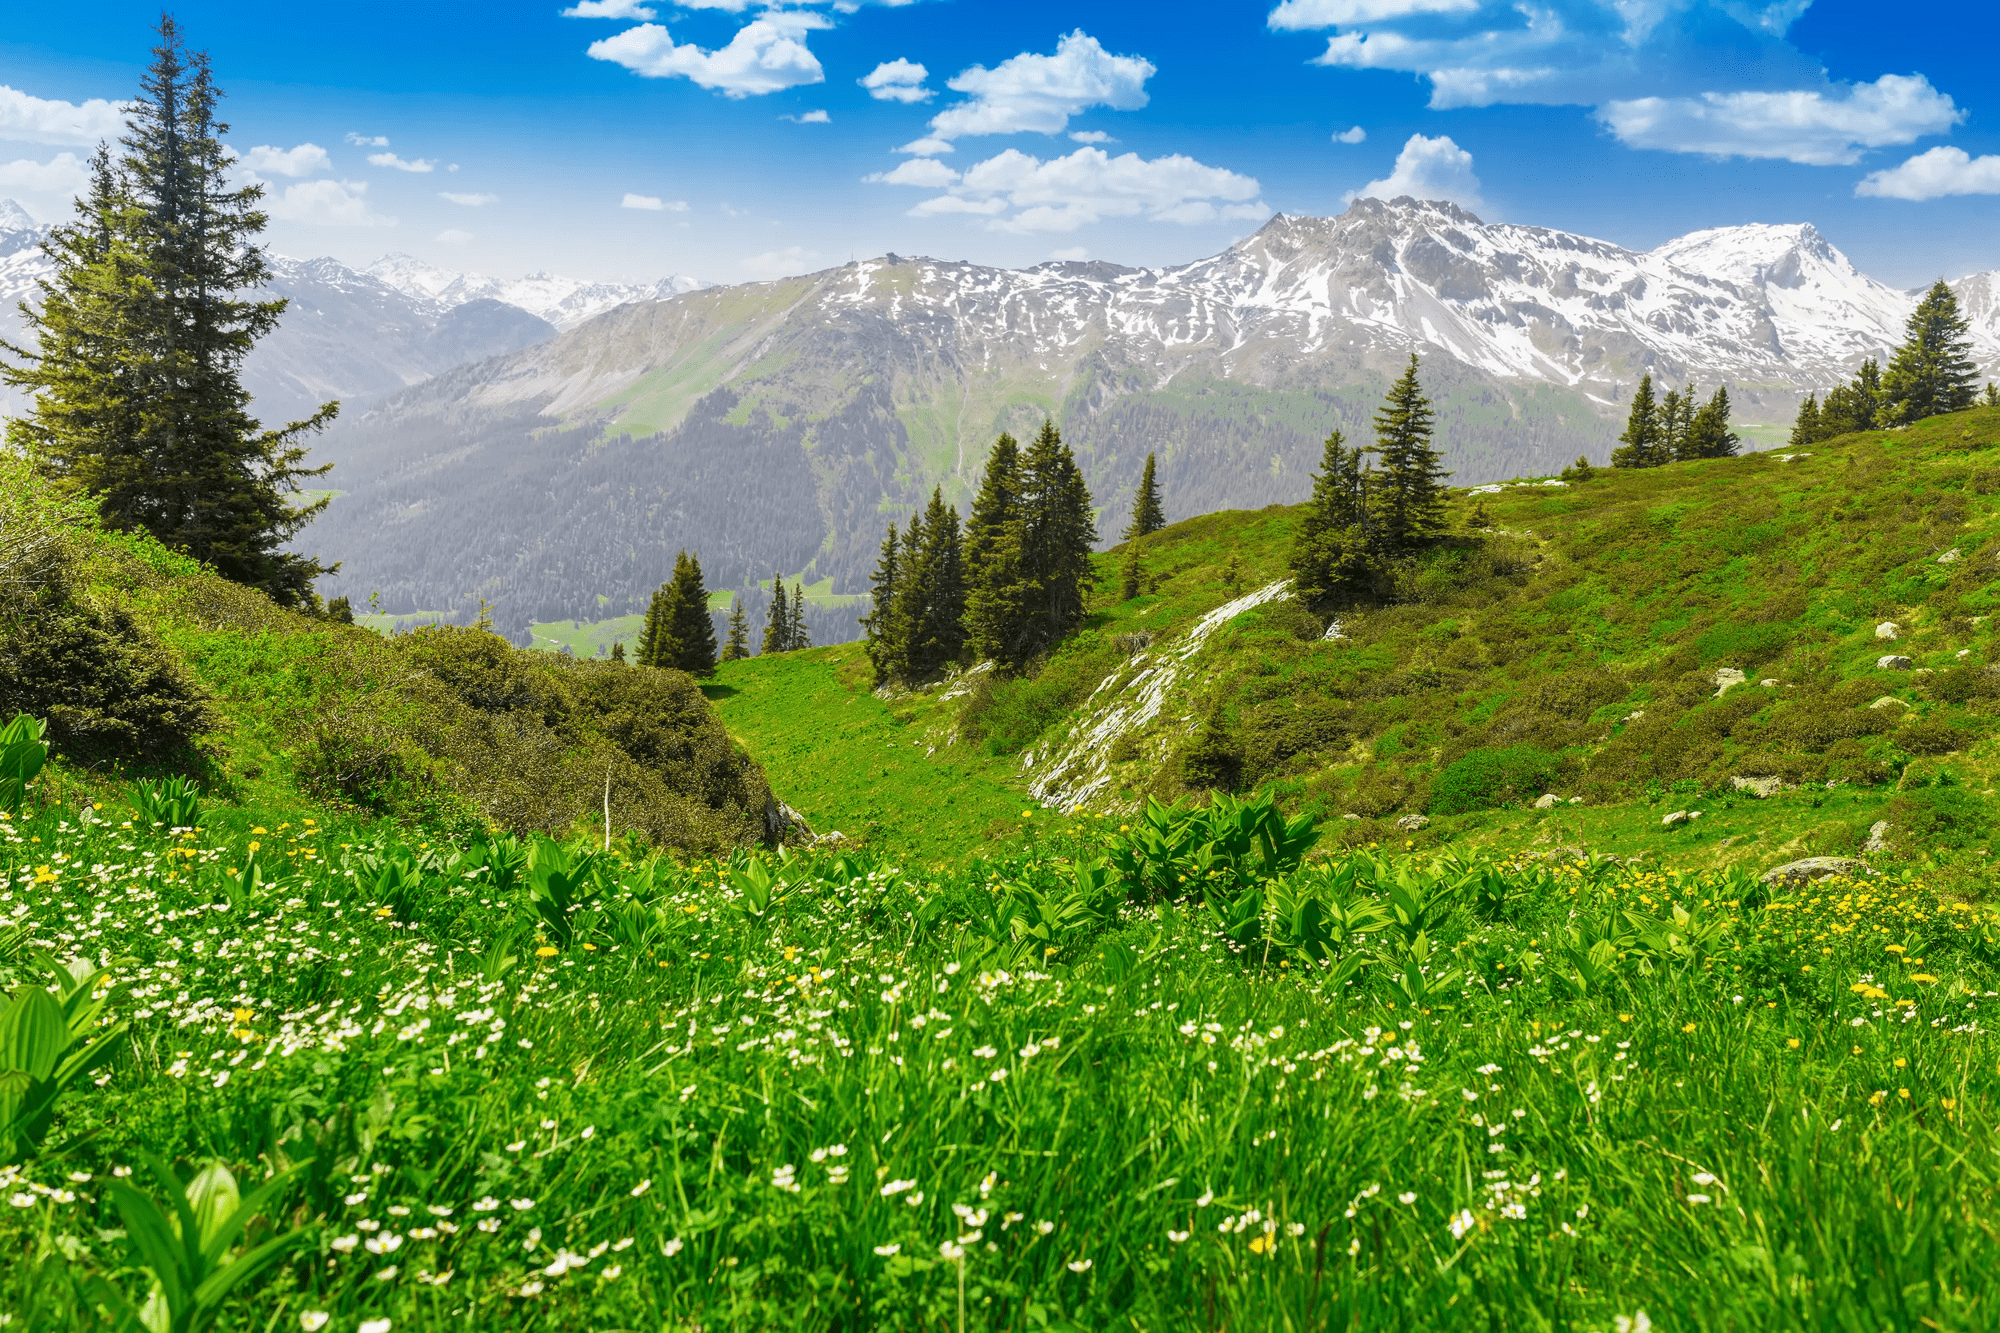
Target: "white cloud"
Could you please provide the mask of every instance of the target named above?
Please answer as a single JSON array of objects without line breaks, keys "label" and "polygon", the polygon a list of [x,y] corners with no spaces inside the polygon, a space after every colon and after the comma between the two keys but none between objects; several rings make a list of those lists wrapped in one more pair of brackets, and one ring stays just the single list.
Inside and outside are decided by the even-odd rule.
[{"label": "white cloud", "polygon": [[957,183],[960,178],[959,173],[932,158],[920,157],[905,161],[887,173],[874,173],[863,178],[864,182],[914,186],[930,189],[939,189]]},{"label": "white cloud", "polygon": [[576,4],[559,12],[561,17],[635,20],[650,20],[656,17],[655,10],[637,0],[581,0]]},{"label": "white cloud", "polygon": [[1423,14],[1472,12],[1480,7],[1480,0],[1284,0],[1268,17],[1269,27],[1280,30],[1307,30],[1374,22]]},{"label": "white cloud", "polygon": [[355,132],[348,132],[345,137],[345,141],[351,145],[363,147],[388,147],[390,143],[388,136],[365,136]]},{"label": "white cloud", "polygon": [[1626,146],[1688,153],[1782,160],[1811,165],[1847,165],[1856,162],[1865,148],[1909,143],[1920,136],[1945,132],[1965,117],[1948,95],[1938,92],[1922,75],[1885,75],[1872,84],[1855,84],[1835,96],[1816,91],[1706,93],[1690,98],[1648,98],[1610,102],[1599,115]]},{"label": "white cloud", "polygon": [[461,244],[473,238],[471,233],[457,229],[448,229],[441,232],[435,237],[436,241],[449,244]]},{"label": "white cloud", "polygon": [[1363,142],[1368,137],[1365,128],[1357,125],[1347,130],[1333,133],[1331,137],[1334,142],[1351,145]]},{"label": "white cloud", "polygon": [[830,115],[825,109],[818,109],[798,115],[786,115],[779,118],[790,122],[798,124],[823,124],[830,123]]},{"label": "white cloud", "polygon": [[1984,155],[1974,159],[1958,147],[1940,146],[1911,157],[1898,166],[1871,173],[1855,186],[1856,195],[1922,201],[1950,195],[2000,194],[2000,155]]},{"label": "white cloud", "polygon": [[1347,198],[1392,199],[1406,195],[1421,199],[1447,200],[1477,211],[1483,208],[1480,183],[1474,173],[1472,156],[1447,136],[1428,138],[1419,134],[1410,136],[1397,158],[1390,176],[1370,182]]},{"label": "white cloud", "polygon": [[440,192],[440,197],[457,205],[468,207],[481,207],[499,202],[499,195],[487,193]]},{"label": "white cloud", "polygon": [[0,165],[0,190],[74,197],[81,193],[88,184],[89,174],[86,162],[73,153],[62,152],[45,163],[25,158]]},{"label": "white cloud", "polygon": [[909,104],[926,101],[935,95],[933,90],[922,86],[929,75],[926,66],[902,58],[880,64],[876,68],[856,82],[868,90],[872,98]]},{"label": "white cloud", "polygon": [[947,87],[971,95],[971,99],[946,108],[930,121],[930,134],[897,150],[924,156],[949,150],[951,140],[967,136],[1032,132],[1055,134],[1064,131],[1070,117],[1096,105],[1128,111],[1144,107],[1149,99],[1143,87],[1157,69],[1144,58],[1112,55],[1096,40],[1079,29],[1061,38],[1053,56],[1022,52],[990,70],[977,65],[952,78]]},{"label": "white cloud", "polygon": [[90,99],[80,104],[59,100],[37,98],[6,85],[0,85],[0,140],[53,145],[93,145],[101,141],[114,141],[124,132],[123,105],[102,99]]},{"label": "white cloud", "polygon": [[741,268],[753,277],[767,279],[794,275],[811,271],[817,252],[804,250],[801,246],[794,245],[739,261]]},{"label": "white cloud", "polygon": [[405,160],[392,152],[369,154],[367,161],[372,165],[412,173],[429,173],[435,169],[436,161],[423,159]]},{"label": "white cloud", "polygon": [[1072,132],[1067,136],[1071,141],[1083,144],[1093,144],[1116,143],[1116,139],[1105,131],[1097,130]]},{"label": "white cloud", "polygon": [[368,182],[325,179],[286,186],[281,191],[274,189],[266,196],[265,207],[275,219],[312,225],[351,227],[394,226],[395,219],[373,212],[366,198]]},{"label": "white cloud", "polygon": [[1081,245],[1054,250],[1049,253],[1050,260],[1086,262],[1090,256],[1089,250]]},{"label": "white cloud", "polygon": [[665,27],[649,22],[591,44],[586,51],[591,57],[615,63],[647,78],[686,77],[701,87],[718,90],[732,99],[764,94],[824,81],[823,68],[803,42],[807,31],[831,27],[830,21],[820,14],[795,10],[768,12],[742,27],[727,46],[708,53],[692,43],[676,45]]},{"label": "white cloud", "polygon": [[332,168],[331,160],[323,148],[308,142],[289,149],[282,149],[267,145],[254,146],[242,155],[241,162],[249,171],[293,177],[301,177]]},{"label": "white cloud", "polygon": [[[1087,147],[1047,162],[1012,149],[971,167],[943,194],[924,201],[909,211],[917,217],[957,214],[988,217],[992,229],[1013,232],[1066,232],[1108,217],[1137,217],[1192,224],[1224,219],[1261,219],[1269,215],[1256,180],[1179,154],[1150,160],[1129,153],[1113,158],[1097,147]],[[923,183],[911,178],[897,183]]]},{"label": "white cloud", "polygon": [[626,193],[620,203],[620,208],[644,211],[664,211],[680,213],[687,213],[690,207],[687,202],[680,200],[668,200],[661,197],[651,196],[634,193]]}]

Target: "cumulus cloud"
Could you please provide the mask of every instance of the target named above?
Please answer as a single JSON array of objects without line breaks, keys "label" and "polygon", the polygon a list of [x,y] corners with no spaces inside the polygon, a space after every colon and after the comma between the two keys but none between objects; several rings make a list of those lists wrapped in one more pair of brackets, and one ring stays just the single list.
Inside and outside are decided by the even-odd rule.
[{"label": "cumulus cloud", "polygon": [[487,193],[440,192],[440,197],[454,204],[466,207],[481,207],[499,202],[499,195]]},{"label": "cumulus cloud", "polygon": [[89,178],[87,164],[75,154],[63,151],[47,162],[24,159],[0,164],[0,191],[69,196],[75,196],[85,189]]},{"label": "cumulus cloud", "polygon": [[1812,165],[1847,165],[1857,162],[1865,148],[1909,143],[1920,136],[1945,132],[1965,117],[1949,96],[1936,90],[1923,75],[1885,75],[1872,84],[1857,84],[1830,95],[1816,91],[1706,93],[1691,98],[1647,98],[1611,102],[1600,111],[1600,118],[1627,146],[1687,153],[1783,160]]},{"label": "cumulus cloud", "polygon": [[817,252],[805,250],[797,244],[740,260],[741,269],[753,277],[767,279],[794,275],[811,271],[813,262],[818,257]]},{"label": "cumulus cloud", "polygon": [[943,188],[957,183],[960,178],[959,173],[933,158],[911,158],[887,173],[874,173],[863,178],[864,182],[914,186],[929,189]]},{"label": "cumulus cloud", "polygon": [[659,197],[627,192],[623,197],[620,204],[621,208],[643,211],[665,211],[683,213],[690,211],[688,203],[678,200],[669,200]]},{"label": "cumulus cloud", "polygon": [[692,43],[677,45],[663,25],[645,23],[591,44],[586,51],[591,57],[621,65],[644,78],[686,77],[701,87],[720,91],[732,99],[764,94],[824,81],[823,68],[804,43],[807,32],[832,26],[824,16],[806,11],[771,11],[741,27],[727,46],[706,52]]},{"label": "cumulus cloud", "polygon": [[[968,215],[988,218],[991,229],[1018,233],[1067,232],[1109,217],[1137,217],[1190,224],[1226,219],[1259,220],[1269,215],[1256,179],[1177,155],[1148,160],[1133,153],[1112,157],[1099,148],[1087,147],[1048,161],[1011,149],[968,168],[946,191],[911,208],[912,216]],[[883,177],[885,183],[929,184],[915,173],[899,181],[895,172]],[[897,172],[918,166],[912,161]]]},{"label": "cumulus cloud", "polygon": [[779,118],[790,122],[798,124],[823,124],[830,123],[830,115],[825,109],[817,109],[798,115],[786,115]]},{"label": "cumulus cloud", "polygon": [[350,132],[345,135],[345,141],[351,145],[362,147],[379,147],[386,148],[391,144],[388,136],[365,136],[355,132]]},{"label": "cumulus cloud", "polygon": [[271,216],[280,220],[320,226],[351,227],[394,226],[395,219],[376,213],[366,199],[367,182],[327,179],[296,184],[273,190],[266,196],[265,207]]},{"label": "cumulus cloud", "polygon": [[1097,40],[1078,29],[1060,39],[1053,56],[1023,52],[990,69],[977,65],[952,78],[947,87],[970,95],[969,100],[947,107],[930,121],[930,133],[897,151],[927,156],[950,151],[953,139],[970,136],[1030,132],[1054,134],[1064,131],[1070,117],[1096,105],[1128,111],[1144,107],[1149,101],[1144,85],[1157,69],[1145,58],[1109,54]]},{"label": "cumulus cloud", "polygon": [[1083,144],[1099,144],[1117,142],[1111,135],[1104,131],[1099,130],[1071,132],[1068,137],[1071,141]]},{"label": "cumulus cloud", "polygon": [[857,81],[875,99],[911,104],[925,101],[934,96],[934,90],[922,86],[929,75],[924,65],[901,58],[892,61],[880,63],[875,69]]},{"label": "cumulus cloud", "polygon": [[461,244],[473,238],[471,233],[457,229],[448,229],[441,232],[435,237],[435,241],[451,244]]},{"label": "cumulus cloud", "polygon": [[1484,208],[1480,183],[1474,173],[1472,156],[1447,136],[1432,138],[1413,134],[1400,152],[1389,177],[1372,181],[1346,198],[1392,199],[1403,196],[1453,202],[1476,211]]},{"label": "cumulus cloud", "polygon": [[241,154],[240,162],[249,171],[298,178],[331,168],[331,160],[323,148],[311,143],[304,143],[289,149],[281,149],[267,144],[254,147]]},{"label": "cumulus cloud", "polygon": [[650,20],[656,17],[656,10],[635,0],[580,0],[577,4],[560,12],[561,17],[633,20]]},{"label": "cumulus cloud", "polygon": [[430,173],[435,169],[436,161],[423,159],[405,160],[392,152],[382,152],[369,155],[367,160],[373,166],[389,168],[409,173]]},{"label": "cumulus cloud", "polygon": [[1269,27],[1279,30],[1309,30],[1403,18],[1421,14],[1464,13],[1478,10],[1481,0],[1284,0],[1268,16]]},{"label": "cumulus cloud", "polygon": [[1365,128],[1357,125],[1346,130],[1333,133],[1331,137],[1334,142],[1351,145],[1363,142],[1367,136]]},{"label": "cumulus cloud", "polygon": [[1957,147],[1941,146],[1916,155],[1897,166],[1871,173],[1855,186],[1856,195],[1920,201],[1951,195],[2000,194],[2000,155],[1985,155],[1975,158]]},{"label": "cumulus cloud", "polygon": [[123,105],[102,99],[90,99],[80,104],[59,100],[38,98],[5,85],[0,85],[0,140],[53,145],[93,145],[101,141],[114,141],[124,132]]}]

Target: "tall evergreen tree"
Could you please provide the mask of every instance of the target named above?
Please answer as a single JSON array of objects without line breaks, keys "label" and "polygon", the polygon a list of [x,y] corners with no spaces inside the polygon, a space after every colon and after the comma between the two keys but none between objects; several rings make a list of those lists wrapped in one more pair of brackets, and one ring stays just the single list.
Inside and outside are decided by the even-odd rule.
[{"label": "tall evergreen tree", "polygon": [[750,655],[747,618],[742,597],[732,597],[732,607],[727,623],[727,637],[721,655],[722,661],[735,661],[745,659]]},{"label": "tall evergreen tree", "polygon": [[1816,395],[1810,393],[1801,404],[1788,439],[1788,447],[1798,449],[1817,442],[1822,438],[1820,410]]},{"label": "tall evergreen tree", "polygon": [[1140,551],[1141,541],[1136,538],[1126,540],[1126,548],[1120,567],[1120,601],[1130,601],[1140,596],[1143,590],[1144,574]]},{"label": "tall evergreen tree", "polygon": [[697,677],[713,676],[716,667],[717,648],[713,619],[708,606],[708,595],[698,559],[682,550],[677,557],[673,578],[664,592],[669,639],[656,653],[656,665],[675,668]]},{"label": "tall evergreen tree", "polygon": [[1048,420],[1026,452],[1022,466],[1022,524],[1023,586],[1031,591],[1001,659],[1016,668],[1053,647],[1082,622],[1086,608],[1086,593],[1094,578],[1090,557],[1096,538],[1093,504],[1081,472],[1053,422]]},{"label": "tall evergreen tree", "polygon": [[1405,373],[1391,388],[1374,421],[1377,453],[1381,459],[1380,482],[1374,489],[1373,536],[1384,553],[1401,554],[1431,540],[1445,529],[1443,480],[1448,477],[1431,442],[1434,413],[1418,382],[1419,357],[1412,353]]},{"label": "tall evergreen tree", "polygon": [[1164,514],[1157,482],[1155,455],[1149,451],[1135,497],[1131,521],[1123,535],[1123,539],[1129,541],[1147,536],[1165,526]]},{"label": "tall evergreen tree", "polygon": [[1023,476],[1017,441],[1005,432],[995,441],[965,528],[964,542],[967,585],[967,629],[972,652],[979,657],[1000,661],[1009,660],[1021,623],[1026,619],[1033,592],[1025,562],[1025,523],[1022,504]]},{"label": "tall evergreen tree", "polygon": [[671,634],[666,597],[666,585],[663,584],[652,593],[638,642],[635,661],[638,666],[662,666],[661,658],[672,651],[665,646]]},{"label": "tall evergreen tree", "polygon": [[1312,494],[1294,530],[1290,558],[1296,596],[1308,605],[1350,597],[1366,584],[1370,569],[1370,479],[1362,449],[1345,447],[1343,434],[1336,430],[1325,440],[1322,464],[1314,476]]},{"label": "tall evergreen tree", "polygon": [[907,678],[915,681],[930,678],[961,658],[965,644],[965,596],[960,528],[956,510],[943,502],[941,488],[934,491],[917,544],[908,557],[898,599],[897,619],[907,634],[904,665]]},{"label": "tall evergreen tree", "polygon": [[1906,322],[1906,341],[1895,353],[1883,376],[1879,420],[1886,425],[1904,425],[1939,414],[1963,410],[1975,405],[1977,369],[1970,355],[1969,322],[1960,315],[1955,295],[1942,278],[1930,288]]},{"label": "tall evergreen tree", "polygon": [[1694,387],[1690,383],[1685,390],[1669,389],[1660,400],[1658,408],[1659,439],[1658,456],[1662,462],[1682,460],[1689,457],[1687,438],[1694,410]]},{"label": "tall evergreen tree", "polygon": [[774,571],[772,600],[767,611],[767,622],[762,641],[761,652],[766,655],[787,652],[790,647],[789,639],[791,627],[791,619],[784,585],[781,578]]},{"label": "tall evergreen tree", "polygon": [[1627,429],[1619,438],[1622,445],[1611,453],[1611,466],[1615,468],[1644,468],[1658,465],[1663,459],[1661,447],[1659,414],[1650,374],[1645,374],[1635,392],[1629,409]]},{"label": "tall evergreen tree", "polygon": [[1988,380],[1983,392],[1981,404],[1986,407],[2000,407],[2000,386]]},{"label": "tall evergreen tree", "polygon": [[802,650],[813,646],[806,618],[806,600],[801,583],[795,580],[791,602],[791,612],[786,651]]},{"label": "tall evergreen tree", "polygon": [[865,648],[877,684],[907,677],[905,650],[906,637],[898,628],[896,617],[903,555],[899,530],[893,520],[888,527],[871,580],[870,613],[860,618],[864,630]]},{"label": "tall evergreen tree", "polygon": [[1881,419],[1882,399],[1882,375],[1878,362],[1871,358],[1863,362],[1853,380],[1829,392],[1820,408],[1819,438],[1823,440],[1846,434],[1866,431],[1888,423]]},{"label": "tall evergreen tree", "polygon": [[258,339],[276,327],[286,301],[241,299],[270,280],[271,272],[257,238],[268,218],[257,206],[264,187],[234,185],[208,57],[188,51],[177,23],[163,16],[151,63],[131,104],[118,158],[100,148],[74,224],[55,229],[44,247],[54,267],[37,305],[22,308],[36,350],[5,347],[19,363],[0,366],[0,379],[32,394],[27,412],[8,423],[7,438],[45,470],[95,495],[105,524],[124,531],[141,530],[288,605],[314,604],[311,581],[332,568],[282,548],[328,501],[294,504],[300,482],[329,470],[307,467],[301,439],[333,419],[337,403],[279,429],[266,429],[250,416],[239,369]]},{"label": "tall evergreen tree", "polygon": [[[1736,456],[1741,439],[1729,429],[1730,404],[1726,386],[1719,386],[1711,398],[1695,412],[1683,431],[1676,457],[1683,459],[1704,459]],[[1684,402],[1691,402],[1691,388]]]},{"label": "tall evergreen tree", "polygon": [[610,655],[610,661],[623,665],[628,661],[624,641],[618,641],[613,644]]}]

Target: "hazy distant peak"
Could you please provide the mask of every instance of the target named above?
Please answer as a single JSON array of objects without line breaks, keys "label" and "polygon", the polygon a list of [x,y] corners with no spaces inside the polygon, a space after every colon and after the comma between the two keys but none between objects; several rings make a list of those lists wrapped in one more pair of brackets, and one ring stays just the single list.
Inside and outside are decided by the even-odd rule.
[{"label": "hazy distant peak", "polygon": [[40,225],[30,213],[12,198],[0,198],[0,233],[31,230],[38,230]]}]

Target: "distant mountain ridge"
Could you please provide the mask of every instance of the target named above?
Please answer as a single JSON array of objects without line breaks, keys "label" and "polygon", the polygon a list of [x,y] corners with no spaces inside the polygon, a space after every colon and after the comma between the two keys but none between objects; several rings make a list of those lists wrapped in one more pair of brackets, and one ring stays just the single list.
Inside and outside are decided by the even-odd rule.
[{"label": "distant mountain ridge", "polygon": [[[347,492],[304,538],[314,549],[349,562],[336,586],[394,608],[465,611],[488,598],[502,624],[623,614],[641,607],[681,546],[699,552],[713,587],[802,570],[845,593],[863,588],[884,526],[939,487],[962,506],[998,431],[1030,432],[1050,414],[1076,449],[1111,535],[1120,525],[1145,453],[1157,451],[1170,516],[1300,499],[1330,429],[1364,441],[1385,380],[1416,350],[1439,412],[1438,439],[1458,485],[1555,471],[1580,454],[1605,459],[1639,375],[1730,387],[1741,421],[1781,428],[1805,392],[1829,387],[1899,341],[1914,298],[1864,276],[1808,224],[1712,229],[1645,252],[1546,228],[1486,223],[1451,203],[1361,200],[1337,218],[1280,216],[1218,256],[1159,270],[1058,261],[1019,270],[890,255],[777,281],[701,290],[620,306],[529,349],[432,379],[341,425],[323,444]],[[2000,365],[1990,274],[1960,281],[1976,314],[1981,361]]]}]

